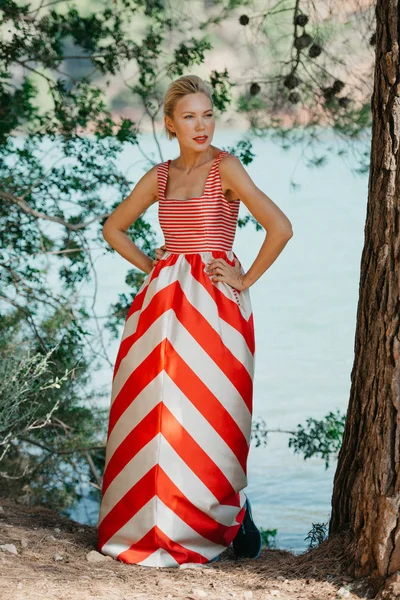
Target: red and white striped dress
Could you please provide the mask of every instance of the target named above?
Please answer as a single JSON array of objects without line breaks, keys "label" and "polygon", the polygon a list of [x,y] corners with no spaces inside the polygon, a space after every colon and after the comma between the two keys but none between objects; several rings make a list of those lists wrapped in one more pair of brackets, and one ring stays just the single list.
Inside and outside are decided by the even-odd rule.
[{"label": "red and white striped dress", "polygon": [[206,181],[202,197],[182,200],[165,197],[170,160],[158,164],[159,198],[159,218],[167,249],[162,258],[146,277],[128,312],[114,369],[97,547],[100,552],[125,562],[154,567],[173,567],[185,563],[206,563],[221,554],[232,542],[244,517],[245,488],[247,484],[246,467],[250,440],[255,346],[253,319],[249,290],[237,291],[225,282],[213,281],[204,268],[211,258],[221,257],[233,265],[236,256],[232,249],[237,223],[240,200],[227,201],[221,189],[219,162],[229,152],[221,151],[215,159]]}]

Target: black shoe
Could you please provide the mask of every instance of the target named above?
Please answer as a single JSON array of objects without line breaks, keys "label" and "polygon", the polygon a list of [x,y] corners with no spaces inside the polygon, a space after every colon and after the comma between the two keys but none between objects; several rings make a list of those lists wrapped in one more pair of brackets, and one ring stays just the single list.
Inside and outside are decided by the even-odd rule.
[{"label": "black shoe", "polygon": [[244,518],[240,528],[232,543],[236,558],[242,557],[247,558],[258,558],[261,552],[262,544],[262,537],[260,532],[253,521],[251,507],[249,499],[246,496],[246,500],[245,504],[246,510]]}]

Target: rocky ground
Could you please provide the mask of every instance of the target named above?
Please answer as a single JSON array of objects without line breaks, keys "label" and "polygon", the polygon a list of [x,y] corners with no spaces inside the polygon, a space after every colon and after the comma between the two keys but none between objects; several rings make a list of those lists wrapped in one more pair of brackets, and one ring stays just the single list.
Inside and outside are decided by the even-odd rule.
[{"label": "rocky ground", "polygon": [[227,549],[218,562],[205,566],[186,565],[182,568],[152,568],[126,564],[95,552],[96,528],[79,524],[46,508],[23,506],[3,498],[0,502],[0,600],[84,600],[95,599],[124,600],[197,600],[203,598],[207,600],[245,599],[264,600],[320,600],[373,598],[373,594],[365,582],[352,580],[341,552],[340,540],[328,546],[326,541],[317,548],[299,555],[284,550],[264,548],[258,560],[236,560],[231,549]]}]

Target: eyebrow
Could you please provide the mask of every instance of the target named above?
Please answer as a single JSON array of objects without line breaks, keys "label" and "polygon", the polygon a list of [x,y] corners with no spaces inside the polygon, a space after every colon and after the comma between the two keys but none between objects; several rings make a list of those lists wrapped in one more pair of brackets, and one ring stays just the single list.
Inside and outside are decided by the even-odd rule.
[{"label": "eyebrow", "polygon": [[[180,114],[196,114],[195,112],[191,111],[184,111]],[[211,107],[210,109],[208,109],[202,112],[209,112],[213,110]]]}]

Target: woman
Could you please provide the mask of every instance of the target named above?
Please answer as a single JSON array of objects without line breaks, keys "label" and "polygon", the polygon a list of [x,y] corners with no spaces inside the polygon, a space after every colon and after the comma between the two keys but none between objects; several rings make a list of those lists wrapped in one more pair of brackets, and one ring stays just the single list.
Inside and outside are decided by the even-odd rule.
[{"label": "woman", "polygon": [[[238,158],[211,145],[215,126],[211,89],[201,78],[190,74],[170,83],[164,99],[164,125],[169,139],[176,137],[180,147],[180,157],[157,164],[140,179],[131,193],[110,215],[103,228],[104,239],[121,255],[147,275],[128,312],[114,369],[97,547],[100,552],[126,562],[155,567],[171,567],[186,563],[205,563],[215,560],[231,543],[237,557],[259,557],[262,538],[252,519],[250,504],[243,491],[247,484],[246,467],[250,440],[255,346],[252,310],[249,289],[276,259],[292,235],[291,223],[281,210],[252,181]],[[245,273],[232,248],[241,200],[268,233],[251,267]],[[166,243],[153,260],[139,249],[126,234],[128,227],[155,201]]]}]

